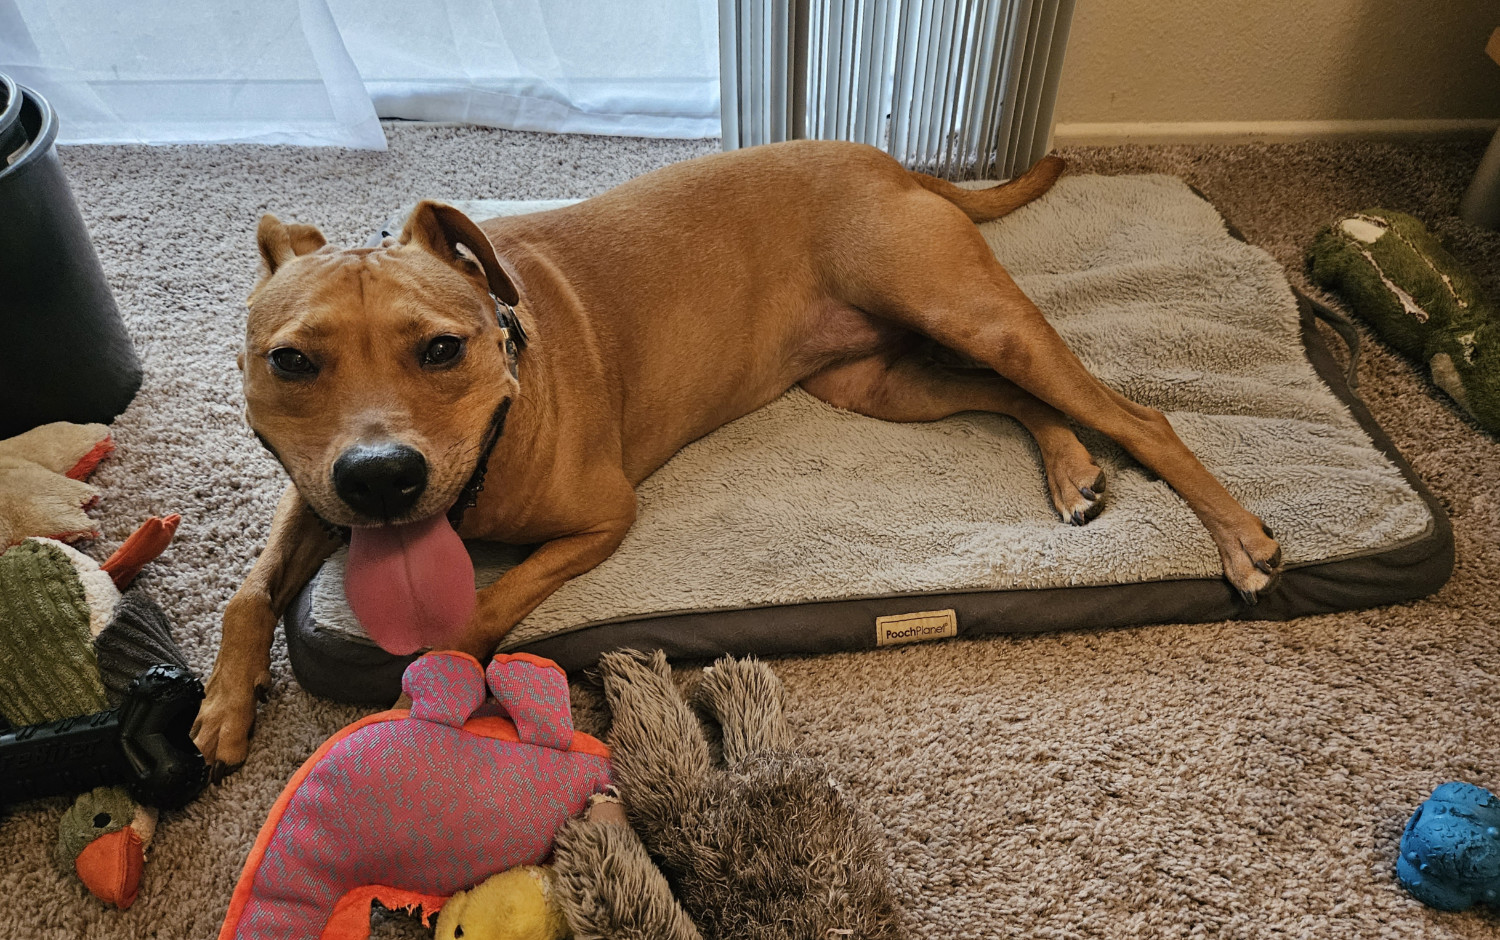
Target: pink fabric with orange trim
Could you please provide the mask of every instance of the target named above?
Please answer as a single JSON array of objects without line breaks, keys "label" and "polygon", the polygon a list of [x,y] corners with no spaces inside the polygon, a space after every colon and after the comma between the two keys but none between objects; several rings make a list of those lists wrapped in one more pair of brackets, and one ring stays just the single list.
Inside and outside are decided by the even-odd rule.
[{"label": "pink fabric with orange trim", "polygon": [[[411,711],[390,711],[366,718],[335,735],[299,770],[276,803],[253,848],[230,905],[220,938],[362,940],[369,935],[368,910],[372,898],[392,907],[421,908],[429,918],[448,896],[516,865],[542,863],[550,854],[554,832],[565,820],[584,811],[589,796],[609,785],[608,751],[599,741],[573,731],[566,678],[553,663],[533,657],[501,657],[486,674],[471,656],[444,651],[424,656],[407,668],[402,686],[413,702]],[[473,715],[486,699],[486,679],[508,718]]]}]

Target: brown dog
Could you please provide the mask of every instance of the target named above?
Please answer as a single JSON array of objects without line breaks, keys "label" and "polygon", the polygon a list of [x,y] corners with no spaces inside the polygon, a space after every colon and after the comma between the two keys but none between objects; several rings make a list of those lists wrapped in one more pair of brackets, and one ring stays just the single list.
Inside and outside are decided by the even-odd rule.
[{"label": "brown dog", "polygon": [[[1047,192],[1063,166],[1050,156],[1011,183],[973,192],[909,171],[875,148],[835,142],[794,142],[708,156],[659,170],[570,208],[476,224],[452,207],[426,201],[415,209],[400,237],[377,248],[334,250],[315,228],[263,218],[257,234],[265,275],[252,294],[241,369],[250,424],[291,475],[265,550],[225,611],[221,647],[194,734],[206,758],[233,765],[245,760],[258,690],[268,682],[271,633],[290,600],[337,544],[328,526],[373,526],[446,514],[468,492],[501,415],[505,431],[485,462],[490,485],[461,519],[460,535],[540,547],[482,593],[460,646],[485,657],[510,628],[567,580],[597,565],[616,549],[635,518],[634,487],[685,444],[771,401],[795,384],[839,407],[893,421],[931,421],[969,409],[1011,414],[1036,437],[1052,499],[1062,518],[1081,525],[1100,510],[1104,478],[1067,423],[1068,418],[1108,435],[1184,497],[1217,544],[1227,578],[1250,603],[1271,584],[1281,559],[1278,544],[1181,443],[1162,414],[1121,397],[1091,376],[991,254],[974,223],[999,217]],[[994,373],[944,369],[930,355],[934,343],[991,368]]]}]

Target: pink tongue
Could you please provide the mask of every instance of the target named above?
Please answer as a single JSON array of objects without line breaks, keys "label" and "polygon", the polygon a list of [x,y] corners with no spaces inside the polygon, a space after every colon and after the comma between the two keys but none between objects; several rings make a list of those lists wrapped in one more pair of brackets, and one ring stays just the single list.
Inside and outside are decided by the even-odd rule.
[{"label": "pink tongue", "polygon": [[352,529],[345,576],[345,593],[351,608],[371,638],[386,651],[404,656],[423,648],[445,648],[459,638],[476,605],[474,569],[469,554],[444,514],[439,514],[428,519],[406,524]]}]

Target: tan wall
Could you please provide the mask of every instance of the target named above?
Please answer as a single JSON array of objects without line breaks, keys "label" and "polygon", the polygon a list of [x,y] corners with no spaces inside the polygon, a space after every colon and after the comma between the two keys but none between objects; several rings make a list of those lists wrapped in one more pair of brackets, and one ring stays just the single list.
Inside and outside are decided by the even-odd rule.
[{"label": "tan wall", "polygon": [[1485,42],[1500,23],[1500,2],[1472,0],[1078,0],[1059,88],[1056,119],[1061,124],[1155,122],[1249,122],[1480,119],[1500,118],[1500,66],[1484,55]]}]

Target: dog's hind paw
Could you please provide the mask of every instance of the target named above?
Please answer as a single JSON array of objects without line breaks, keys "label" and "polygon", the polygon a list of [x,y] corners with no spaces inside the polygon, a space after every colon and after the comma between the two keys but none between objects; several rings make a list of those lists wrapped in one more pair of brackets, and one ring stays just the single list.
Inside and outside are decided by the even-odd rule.
[{"label": "dog's hind paw", "polygon": [[1064,521],[1081,527],[1098,516],[1104,506],[1103,500],[1106,483],[1106,474],[1090,460],[1085,465],[1072,469],[1049,467],[1048,477],[1049,491],[1055,507]]},{"label": "dog's hind paw", "polygon": [[1246,605],[1255,605],[1261,597],[1274,587],[1280,576],[1282,563],[1282,551],[1271,530],[1261,521],[1252,517],[1253,528],[1237,536],[1227,545],[1221,542],[1219,548],[1226,577],[1238,592]]}]

